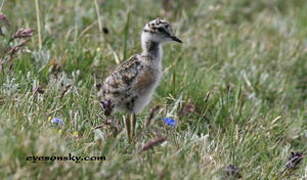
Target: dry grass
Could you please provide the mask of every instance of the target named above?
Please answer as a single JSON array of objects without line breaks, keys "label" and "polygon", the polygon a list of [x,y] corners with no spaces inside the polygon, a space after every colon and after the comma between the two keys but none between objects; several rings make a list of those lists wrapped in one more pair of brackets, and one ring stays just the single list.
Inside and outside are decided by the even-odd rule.
[{"label": "dry grass", "polygon": [[[11,27],[6,29],[0,24],[5,34],[22,27],[35,29],[35,34],[25,48],[13,59],[11,68],[4,64],[0,77],[0,176],[13,179],[102,179],[224,179],[227,174],[244,179],[307,179],[307,161],[303,158],[295,169],[290,169],[283,173],[292,151],[306,154],[307,128],[306,117],[307,47],[306,43],[307,27],[307,5],[304,0],[288,1],[211,0],[196,0],[191,3],[184,1],[173,1],[166,3],[168,7],[162,8],[163,3],[146,0],[137,2],[133,0],[103,1],[56,1],[39,1],[40,14],[35,12],[33,3],[26,1],[5,1],[2,11],[10,21]],[[96,87],[116,64],[125,57],[140,51],[140,31],[144,24],[157,16],[165,17],[172,22],[178,36],[185,41],[183,46],[166,45],[163,62],[165,70],[164,78],[150,106],[139,117],[137,142],[130,146],[121,125],[121,114],[116,115],[113,120],[102,118]],[[70,153],[79,156],[105,156],[106,160],[101,162],[45,161],[36,162],[26,161],[26,156],[66,156]],[[140,150],[158,138],[165,137],[167,141],[143,152]],[[167,127],[162,120],[165,116],[178,120],[175,128]],[[65,125],[60,127],[52,125],[50,121],[54,116],[63,119]],[[8,37],[0,36],[2,49],[6,44]],[[41,21],[41,29],[37,28],[37,18]],[[159,106],[153,115],[149,109]],[[150,123],[145,122],[150,117]]]}]

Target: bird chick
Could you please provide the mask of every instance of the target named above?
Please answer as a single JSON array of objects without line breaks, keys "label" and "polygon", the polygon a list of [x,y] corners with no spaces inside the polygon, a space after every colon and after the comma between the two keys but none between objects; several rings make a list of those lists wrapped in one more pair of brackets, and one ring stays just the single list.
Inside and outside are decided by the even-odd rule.
[{"label": "bird chick", "polygon": [[183,42],[175,36],[170,24],[170,23],[165,20],[158,18],[147,23],[143,29],[141,36],[142,52],[143,53],[134,55],[119,65],[105,80],[102,86],[102,95],[101,106],[103,109],[106,116],[110,115],[114,112],[124,112],[130,114],[125,118],[127,133],[130,142],[132,136],[134,136],[136,123],[136,113],[140,113],[151,100],[152,96],[162,77],[162,44],[173,41],[181,43]]}]

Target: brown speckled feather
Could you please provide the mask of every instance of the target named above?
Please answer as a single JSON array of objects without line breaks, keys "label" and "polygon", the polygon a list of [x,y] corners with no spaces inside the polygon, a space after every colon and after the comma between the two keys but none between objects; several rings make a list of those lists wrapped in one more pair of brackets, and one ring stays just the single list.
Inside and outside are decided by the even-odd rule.
[{"label": "brown speckled feather", "polygon": [[148,57],[144,57],[140,55],[135,55],[130,58],[119,65],[111,75],[107,77],[103,85],[102,90],[103,101],[101,102],[104,107],[106,114],[111,114],[114,107],[123,110],[129,111],[133,111],[135,101],[137,101],[138,97],[146,92],[147,88],[150,88],[153,83],[154,85],[155,79],[155,71],[149,66],[145,63],[144,59],[148,60]]},{"label": "brown speckled feather", "polygon": [[135,80],[135,79],[137,76],[140,69],[141,71],[142,67],[140,60],[136,57],[139,55],[137,55],[130,57],[130,58],[119,65],[112,74],[108,77],[104,83],[104,85],[110,86],[108,88],[115,91],[122,90],[127,90]]}]

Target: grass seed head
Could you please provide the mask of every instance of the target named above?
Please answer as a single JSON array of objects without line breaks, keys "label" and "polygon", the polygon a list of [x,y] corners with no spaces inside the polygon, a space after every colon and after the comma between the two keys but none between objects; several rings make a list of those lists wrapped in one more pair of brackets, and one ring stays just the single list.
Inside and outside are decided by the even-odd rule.
[{"label": "grass seed head", "polygon": [[303,153],[299,152],[291,152],[291,154],[286,164],[286,168],[290,169],[294,169],[297,168],[301,161],[302,161],[303,157]]},{"label": "grass seed head", "polygon": [[13,36],[13,39],[20,39],[25,38],[32,37],[33,33],[33,29],[29,28],[22,28],[18,30],[17,31]]},{"label": "grass seed head", "polygon": [[242,177],[240,173],[240,168],[234,165],[231,164],[227,166],[224,171],[225,171],[227,177],[232,178],[238,178],[238,179]]}]

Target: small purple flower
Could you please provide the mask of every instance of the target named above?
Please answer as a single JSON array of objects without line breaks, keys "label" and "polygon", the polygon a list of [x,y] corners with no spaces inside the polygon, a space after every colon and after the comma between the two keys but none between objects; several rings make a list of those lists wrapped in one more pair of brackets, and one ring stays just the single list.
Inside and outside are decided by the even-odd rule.
[{"label": "small purple flower", "polygon": [[0,14],[0,21],[4,21],[6,24],[8,21],[6,15],[5,15],[1,13]]},{"label": "small purple flower", "polygon": [[163,118],[164,123],[169,126],[174,127],[176,126],[176,120],[173,119],[169,117],[165,117],[167,118]]},{"label": "small purple flower", "polygon": [[62,119],[58,118],[53,118],[51,121],[52,124],[59,125],[61,126],[64,125],[64,121]]},{"label": "small purple flower", "polygon": [[[7,18],[4,14],[0,13],[0,27],[1,28],[1,26],[6,25],[4,26],[9,26],[9,22]],[[3,36],[2,31],[1,29],[0,29],[1,33],[0,36],[2,34]]]}]

